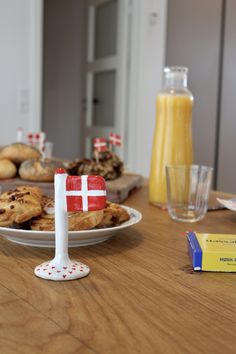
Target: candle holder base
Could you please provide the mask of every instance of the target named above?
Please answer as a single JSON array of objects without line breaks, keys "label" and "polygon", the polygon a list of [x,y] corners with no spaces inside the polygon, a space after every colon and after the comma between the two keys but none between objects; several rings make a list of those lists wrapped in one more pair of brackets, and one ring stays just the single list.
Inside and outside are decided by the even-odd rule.
[{"label": "candle holder base", "polygon": [[50,260],[52,261],[45,262],[37,266],[34,271],[34,274],[39,277],[44,279],[56,281],[63,281],[72,280],[84,277],[88,275],[90,271],[90,268],[86,265],[80,262],[71,260],[68,260],[64,262],[58,263],[54,261],[56,260]]}]

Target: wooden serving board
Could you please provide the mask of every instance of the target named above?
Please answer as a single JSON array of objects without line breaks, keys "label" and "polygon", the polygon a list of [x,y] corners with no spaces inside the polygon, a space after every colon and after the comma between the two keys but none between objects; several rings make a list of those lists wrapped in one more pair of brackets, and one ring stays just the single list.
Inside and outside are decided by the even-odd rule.
[{"label": "wooden serving board", "polygon": [[[122,203],[134,189],[141,187],[142,183],[142,176],[133,174],[125,174],[113,181],[106,181],[107,186],[107,190],[108,200],[117,203]],[[46,195],[53,196],[54,192],[54,184],[51,182],[35,182],[25,181],[19,178],[15,178],[13,179],[9,179],[0,181],[0,185],[3,192],[14,189],[22,185],[37,186],[41,188]]]}]

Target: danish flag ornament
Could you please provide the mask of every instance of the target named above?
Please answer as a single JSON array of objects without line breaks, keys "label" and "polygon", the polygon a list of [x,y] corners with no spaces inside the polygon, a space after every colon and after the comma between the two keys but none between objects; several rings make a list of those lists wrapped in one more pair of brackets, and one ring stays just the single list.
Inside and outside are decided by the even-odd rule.
[{"label": "danish flag ornament", "polygon": [[104,209],[106,205],[106,191],[105,180],[100,176],[89,176],[83,175],[85,176],[68,176],[66,182],[66,193],[67,211],[93,211],[97,210]]},{"label": "danish flag ornament", "polygon": [[19,127],[17,130],[17,141],[18,143],[22,143],[23,139],[23,128]]},{"label": "danish flag ornament", "polygon": [[29,146],[30,145],[33,145],[34,143],[34,138],[33,133],[28,133],[27,137],[28,141]]},{"label": "danish flag ornament", "polygon": [[100,176],[68,176],[64,169],[57,169],[56,171],[54,184],[55,188],[55,256],[53,260],[43,263],[35,268],[35,275],[44,279],[59,281],[71,280],[80,278],[88,275],[90,271],[89,267],[80,262],[70,260],[68,254],[68,221],[67,212],[72,211],[93,211],[103,209],[106,207],[106,191],[105,180]]},{"label": "danish flag ornament", "polygon": [[122,140],[120,135],[115,133],[112,133],[112,131],[109,135],[109,142],[111,145],[118,146],[122,146]]},{"label": "danish flag ornament", "polygon": [[106,138],[95,138],[93,141],[93,143],[95,151],[102,152],[102,151],[106,151],[108,150]]}]

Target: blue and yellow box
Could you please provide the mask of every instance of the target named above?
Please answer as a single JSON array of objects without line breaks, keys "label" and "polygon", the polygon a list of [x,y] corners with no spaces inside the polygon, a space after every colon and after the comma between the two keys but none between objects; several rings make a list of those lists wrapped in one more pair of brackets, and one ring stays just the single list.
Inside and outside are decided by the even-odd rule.
[{"label": "blue and yellow box", "polygon": [[194,270],[199,271],[213,271],[232,272],[236,272],[236,234],[213,234],[192,232],[188,232],[187,235],[188,245],[188,249]]}]

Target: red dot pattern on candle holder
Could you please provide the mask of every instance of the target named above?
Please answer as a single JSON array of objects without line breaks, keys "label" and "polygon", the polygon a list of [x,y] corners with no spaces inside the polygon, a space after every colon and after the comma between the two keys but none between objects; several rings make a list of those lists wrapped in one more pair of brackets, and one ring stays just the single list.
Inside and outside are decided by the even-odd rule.
[{"label": "red dot pattern on candle holder", "polygon": [[71,280],[86,276],[90,272],[89,267],[84,264],[80,262],[71,262],[71,261],[67,264],[62,266],[58,266],[51,261],[50,263],[46,262],[38,266],[35,270],[35,274],[37,275],[41,275],[44,279],[53,280]]}]

